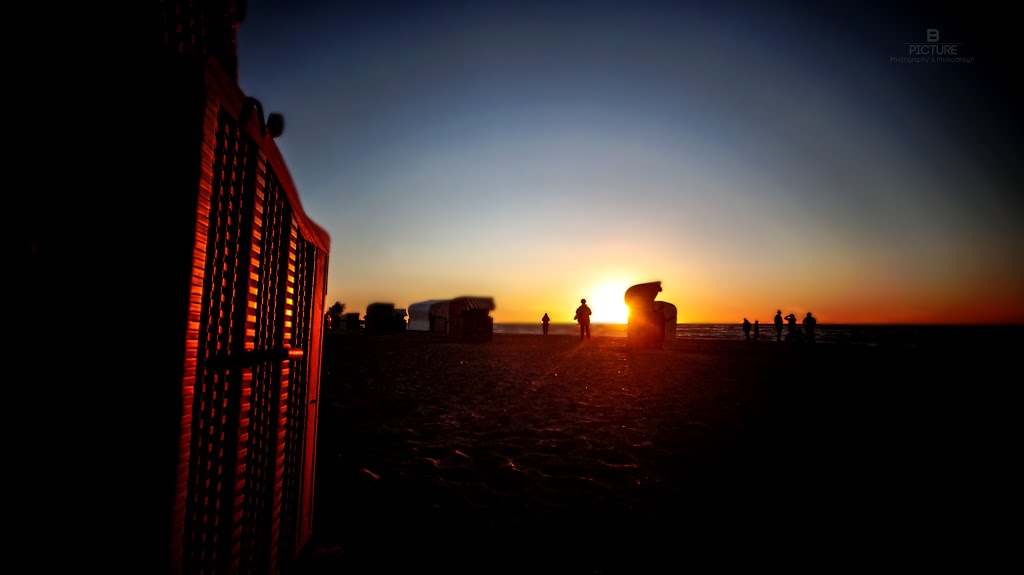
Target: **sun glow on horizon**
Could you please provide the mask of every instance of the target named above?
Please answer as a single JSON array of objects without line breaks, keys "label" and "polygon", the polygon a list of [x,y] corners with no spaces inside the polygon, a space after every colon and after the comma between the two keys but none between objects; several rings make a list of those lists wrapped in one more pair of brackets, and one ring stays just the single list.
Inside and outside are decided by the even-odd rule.
[{"label": "sun glow on horizon", "polygon": [[625,304],[624,299],[625,292],[631,284],[627,282],[608,282],[599,285],[589,290],[589,295],[585,296],[588,305],[592,310],[591,322],[596,323],[626,324],[628,320],[628,308]]}]

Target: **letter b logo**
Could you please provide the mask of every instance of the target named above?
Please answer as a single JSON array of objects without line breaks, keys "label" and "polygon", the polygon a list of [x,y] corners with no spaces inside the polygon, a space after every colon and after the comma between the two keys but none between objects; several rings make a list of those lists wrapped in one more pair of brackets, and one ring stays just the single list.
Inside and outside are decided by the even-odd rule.
[{"label": "letter b logo", "polygon": [[939,42],[939,29],[927,29],[927,42]]}]

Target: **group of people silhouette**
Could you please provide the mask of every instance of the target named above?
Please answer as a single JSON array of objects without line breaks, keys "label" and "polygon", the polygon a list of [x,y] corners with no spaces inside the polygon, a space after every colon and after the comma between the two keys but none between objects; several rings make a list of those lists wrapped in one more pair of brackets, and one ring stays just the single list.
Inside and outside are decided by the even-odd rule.
[{"label": "group of people silhouette", "polygon": [[[816,320],[811,312],[807,312],[802,322],[802,331],[797,325],[797,318],[793,312],[783,317],[781,310],[777,310],[774,320],[777,341],[783,341],[783,327],[784,323],[789,327],[785,337],[785,341],[811,343],[815,342]],[[578,323],[580,332],[580,340],[590,340],[590,319],[592,312],[585,299],[582,298],[573,318]],[[758,340],[760,329],[759,319],[752,323],[744,317],[742,326],[746,340]],[[542,319],[543,333],[548,335],[550,319],[546,311]],[[751,339],[751,331],[753,331],[753,336]]]},{"label": "group of people silhouette", "polygon": [[[590,318],[592,314],[592,309],[587,305],[585,297],[580,300],[581,304],[577,309],[573,318],[578,323],[580,332],[580,340],[590,340]],[[545,312],[542,318],[543,334],[547,335],[549,331],[549,326],[550,320],[549,315]]]},{"label": "group of people silhouette", "polygon": [[[811,312],[807,312],[802,322],[803,330],[798,327],[796,314],[790,313],[784,317],[781,310],[777,310],[774,320],[777,341],[783,341],[783,329],[784,323],[789,327],[785,337],[786,341],[798,343],[802,342],[811,343],[815,342],[816,320]],[[590,319],[592,312],[585,299],[582,298],[573,318],[578,323],[580,332],[580,340],[590,340]],[[745,317],[742,324],[745,340],[758,341],[760,328],[759,320],[755,320],[753,324]],[[548,335],[550,319],[546,312],[542,318],[543,334]],[[753,337],[750,336],[753,330]]]},{"label": "group of people silhouette", "polygon": [[[796,314],[790,313],[783,317],[781,310],[777,310],[774,320],[777,341],[783,341],[783,329],[784,321],[788,329],[785,337],[786,341],[798,343],[803,342],[811,343],[815,342],[816,320],[811,312],[807,312],[802,322],[802,331],[797,324]],[[745,317],[742,324],[745,340],[758,340],[760,328],[758,319],[752,324]],[[751,329],[753,329],[753,337],[751,338]]]}]

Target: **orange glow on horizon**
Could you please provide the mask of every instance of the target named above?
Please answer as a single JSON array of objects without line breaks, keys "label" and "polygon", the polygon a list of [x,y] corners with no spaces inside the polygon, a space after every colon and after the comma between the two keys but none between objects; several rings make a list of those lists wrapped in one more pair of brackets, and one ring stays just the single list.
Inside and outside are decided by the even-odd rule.
[{"label": "orange glow on horizon", "polygon": [[348,311],[363,314],[369,302],[393,302],[397,308],[406,308],[413,302],[472,294],[494,297],[496,309],[490,313],[496,323],[539,323],[546,312],[554,324],[570,324],[581,298],[586,298],[593,312],[593,323],[624,324],[629,320],[623,297],[629,286],[660,279],[663,289],[655,299],[676,305],[679,324],[741,324],[743,317],[768,325],[777,308],[801,318],[811,311],[821,324],[1018,324],[1024,322],[1024,305],[1016,282],[1000,284],[989,278],[969,284],[946,283],[923,295],[921,287],[912,283],[844,282],[833,279],[835,269],[797,281],[790,275],[721,264],[695,256],[685,265],[667,258],[668,264],[640,261],[636,266],[612,265],[624,258],[605,245],[598,249],[609,262],[586,258],[571,268],[563,260],[538,262],[528,275],[516,263],[487,273],[462,270],[453,278],[440,274],[421,277],[406,270],[405,274],[390,281],[361,276],[346,278],[351,287],[344,292],[331,290],[326,301],[346,303]]}]

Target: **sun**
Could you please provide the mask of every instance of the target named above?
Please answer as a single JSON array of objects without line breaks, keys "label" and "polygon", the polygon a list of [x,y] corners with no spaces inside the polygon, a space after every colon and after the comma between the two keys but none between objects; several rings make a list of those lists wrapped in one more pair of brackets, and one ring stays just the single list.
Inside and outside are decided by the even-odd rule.
[{"label": "sun", "polygon": [[591,322],[596,323],[625,324],[628,319],[628,309],[624,301],[624,294],[630,284],[623,282],[608,282],[591,289],[585,297],[588,305],[592,310]]}]

